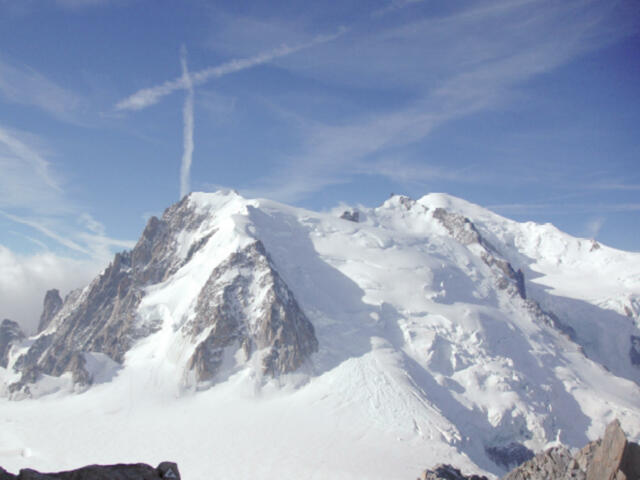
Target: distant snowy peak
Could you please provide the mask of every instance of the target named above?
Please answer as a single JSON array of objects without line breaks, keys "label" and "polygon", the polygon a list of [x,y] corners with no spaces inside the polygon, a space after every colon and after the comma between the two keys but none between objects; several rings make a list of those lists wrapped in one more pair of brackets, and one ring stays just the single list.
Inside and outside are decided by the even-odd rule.
[{"label": "distant snowy peak", "polygon": [[634,319],[638,327],[640,326],[640,253],[622,251],[604,245],[593,239],[577,238],[563,232],[550,223],[542,224],[531,222],[520,223],[506,218],[478,205],[444,193],[430,193],[415,201],[403,196],[395,196],[386,201],[384,207],[414,208],[420,211],[427,210],[434,212],[440,210],[466,218],[483,240],[516,268],[521,268],[524,274],[537,285],[550,289],[559,295],[588,301]]}]

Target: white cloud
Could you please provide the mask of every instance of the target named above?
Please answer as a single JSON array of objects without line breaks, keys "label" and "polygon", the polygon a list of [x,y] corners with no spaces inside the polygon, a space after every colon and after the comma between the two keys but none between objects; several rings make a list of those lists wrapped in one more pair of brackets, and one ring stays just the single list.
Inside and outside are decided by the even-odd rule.
[{"label": "white cloud", "polygon": [[44,222],[32,219],[24,218],[0,210],[0,215],[1,215],[12,221],[32,228],[65,247],[76,252],[89,255],[90,251],[72,240],[55,232],[45,225]]},{"label": "white cloud", "polygon": [[592,239],[596,239],[605,222],[605,217],[597,217],[591,219],[587,222],[586,229],[586,236]]},{"label": "white cloud", "polygon": [[42,309],[42,303],[46,290],[57,287],[63,295],[74,289],[85,285],[106,266],[106,262],[92,259],[80,260],[61,257],[50,252],[46,252],[28,256],[17,255],[0,244],[0,318],[9,318],[19,323],[26,332],[31,333],[35,332]]},{"label": "white cloud", "polygon": [[550,71],[584,53],[604,46],[628,34],[628,28],[610,31],[610,8],[607,4],[599,3],[585,7],[582,2],[565,2],[545,4],[531,0],[521,0],[516,2],[493,1],[439,18],[419,19],[399,27],[384,25],[356,31],[350,36],[327,45],[310,62],[302,58],[288,59],[284,67],[307,75],[344,83],[361,82],[378,89],[391,88],[394,92],[410,90],[413,99],[408,106],[325,124],[312,124],[293,112],[288,116],[294,120],[302,143],[299,151],[285,157],[275,172],[252,187],[254,192],[292,202],[330,185],[348,182],[351,175],[365,173],[377,174],[395,181],[416,181],[409,173],[419,173],[421,177],[468,181],[469,177],[442,166],[436,169],[431,165],[417,169],[423,158],[404,163],[400,172],[390,163],[381,162],[378,158],[393,159],[405,147],[426,138],[441,125],[479,112],[502,107],[511,100],[527,80]]},{"label": "white cloud", "polygon": [[[290,47],[285,44],[277,48],[251,57],[232,60],[219,65],[191,73],[190,78],[193,86],[201,85],[213,79],[270,62],[275,59],[289,55],[335,39],[344,33],[344,28],[331,35],[320,35],[307,42]],[[187,81],[183,74],[180,78],[168,81],[158,86],[143,89],[124,99],[116,104],[116,110],[141,110],[157,103],[161,98],[178,90],[188,89]]]},{"label": "white cloud", "polygon": [[183,153],[181,162],[180,179],[180,199],[190,192],[190,172],[194,147],[194,88],[190,73],[187,64],[187,51],[183,45],[181,52],[181,64],[184,82],[186,87],[186,93],[185,102],[183,108]]},{"label": "white cloud", "polygon": [[83,97],[62,87],[34,69],[27,66],[17,66],[0,59],[0,96],[8,102],[35,106],[62,120],[77,124],[78,114],[84,107],[86,102]]},{"label": "white cloud", "polygon": [[39,213],[59,213],[68,211],[69,205],[65,198],[60,178],[52,170],[50,163],[41,152],[42,148],[35,146],[42,142],[31,134],[10,129],[0,126],[0,169],[2,173],[0,177],[0,209],[20,208]]},{"label": "white cloud", "polygon": [[[133,243],[109,238],[103,225],[88,214],[75,207],[68,199],[59,176],[54,174],[50,163],[42,152],[41,140],[31,134],[0,127],[0,192],[0,219],[11,221],[17,231],[10,230],[45,251],[31,255],[19,254],[0,244],[0,317],[8,317],[22,324],[26,330],[32,331],[37,324],[45,291],[52,288],[58,288],[63,292],[84,285],[104,267],[112,257],[114,249],[132,248]],[[65,251],[80,258],[70,258],[53,252]]]}]

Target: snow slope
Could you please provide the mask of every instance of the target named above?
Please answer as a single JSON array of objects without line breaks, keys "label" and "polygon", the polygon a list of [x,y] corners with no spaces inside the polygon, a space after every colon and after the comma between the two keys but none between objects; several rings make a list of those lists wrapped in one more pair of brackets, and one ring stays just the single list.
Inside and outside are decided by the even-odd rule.
[{"label": "snow slope", "polygon": [[[456,464],[464,470],[500,476],[508,467],[509,452],[541,449],[559,441],[575,448],[600,435],[608,422],[616,416],[631,439],[640,439],[640,367],[630,362],[631,336],[639,336],[640,256],[568,236],[549,225],[513,222],[475,205],[444,194],[430,194],[416,201],[396,195],[377,208],[359,208],[359,223],[340,218],[340,212],[317,213],[265,200],[247,200],[232,192],[192,193],[187,201],[202,219],[195,228],[183,230],[172,254],[181,266],[166,279],[147,287],[137,310],[138,321],[160,326],[128,350],[122,367],[99,353],[86,353],[96,380],[89,390],[75,388],[68,373],[58,377],[43,376],[32,389],[36,397],[17,401],[0,398],[0,465],[12,472],[27,466],[45,471],[96,463],[177,460],[184,478],[265,478],[412,479],[425,468],[441,462]],[[258,353],[246,359],[239,350],[227,349],[224,366],[212,386],[192,382],[186,365],[195,345],[181,330],[193,316],[199,293],[212,272],[233,254],[260,240],[278,272],[313,325],[319,348],[302,369],[272,379],[257,367]],[[253,282],[244,316],[264,294]],[[519,294],[516,271],[524,272],[526,299]],[[15,373],[0,367],[0,379],[15,380]],[[14,360],[32,338],[10,352]],[[204,242],[192,259],[193,245]]]}]

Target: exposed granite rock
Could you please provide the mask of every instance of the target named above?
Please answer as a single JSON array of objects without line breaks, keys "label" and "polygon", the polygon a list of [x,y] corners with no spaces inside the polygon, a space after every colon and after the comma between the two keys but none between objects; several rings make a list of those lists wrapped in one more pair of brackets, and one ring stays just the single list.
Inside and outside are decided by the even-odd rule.
[{"label": "exposed granite rock", "polygon": [[521,464],[534,457],[534,453],[530,449],[519,443],[513,442],[506,445],[485,447],[485,450],[490,459],[495,463],[506,468],[512,468]]},{"label": "exposed granite rock", "polygon": [[0,367],[6,368],[8,364],[8,358],[11,347],[25,338],[25,335],[17,323],[8,319],[4,319],[0,324]]},{"label": "exposed granite rock", "polygon": [[630,335],[630,341],[631,345],[629,353],[631,364],[640,366],[640,336]]},{"label": "exposed granite rock", "polygon": [[206,332],[206,336],[198,345],[187,366],[189,370],[195,371],[197,381],[208,381],[213,379],[223,363],[225,349],[231,347],[234,351],[241,350],[246,359],[259,350],[262,357],[262,373],[272,376],[296,370],[319,347],[313,327],[302,311],[292,293],[276,271],[262,243],[258,241],[238,252],[214,269],[199,296],[195,310],[196,316],[183,327],[184,334],[195,341]]},{"label": "exposed granite rock", "polygon": [[27,352],[16,361],[15,367],[22,375],[20,381],[9,386],[9,392],[28,391],[27,385],[35,381],[41,373],[57,376],[70,371],[75,381],[81,384],[91,384],[93,380],[80,354],[84,352],[96,352],[105,354],[116,362],[121,363],[134,342],[156,331],[159,325],[140,323],[136,317],[136,312],[146,287],[164,280],[184,264],[184,260],[176,253],[178,235],[185,230],[195,229],[201,224],[204,214],[198,214],[185,197],[182,201],[166,210],[162,218],[151,217],[133,250],[116,254],[111,264],[85,290],[69,294],[62,305],[58,304],[59,295],[50,291],[45,299],[45,311],[41,320],[41,328],[54,322],[57,326],[52,333],[38,338]]},{"label": "exposed granite rock", "polygon": [[640,447],[637,443],[628,442],[618,420],[614,420],[607,427],[603,438],[588,444],[574,456],[564,447],[555,447],[540,453],[505,476],[503,480],[634,480],[640,479]]},{"label": "exposed granite rock", "polygon": [[436,466],[433,470],[425,470],[418,478],[418,480],[488,480],[487,477],[472,474],[468,476],[462,474],[460,470],[446,464],[441,464]]},{"label": "exposed granite rock", "polygon": [[452,236],[456,240],[464,245],[469,245],[473,243],[482,243],[483,241],[479,232],[471,221],[462,215],[450,212],[444,208],[438,207],[433,211],[433,217],[440,221],[440,222]]},{"label": "exposed granite rock", "polygon": [[567,336],[572,340],[575,341],[577,337],[575,330],[570,326],[561,321],[560,318],[553,313],[542,309],[542,307],[534,300],[528,298],[525,302],[525,306],[535,321],[545,324],[558,330]]},{"label": "exposed granite rock", "polygon": [[43,311],[41,315],[37,331],[39,333],[46,329],[49,325],[51,321],[60,310],[62,308],[63,302],[59,292],[57,289],[47,290],[44,298],[43,307]]},{"label": "exposed granite rock", "polygon": [[626,437],[618,420],[615,420],[608,425],[601,443],[595,450],[592,458],[588,465],[586,475],[586,480],[621,480],[623,479],[634,480],[639,477],[629,476],[629,472],[624,470],[628,463],[632,465],[640,461],[640,458],[636,458],[634,462],[632,449],[628,449]]},{"label": "exposed granite rock", "polygon": [[512,294],[518,294],[522,299],[526,299],[526,295],[524,275],[521,269],[515,270],[509,262],[501,257],[496,250],[480,233],[473,223],[467,218],[462,215],[452,212],[440,207],[434,210],[433,217],[440,222],[454,239],[463,245],[479,244],[483,249],[481,256],[484,263],[498,273],[497,287],[502,290],[510,290]]},{"label": "exposed granite rock", "polygon": [[[640,445],[633,442],[628,442],[617,418],[608,425],[603,438],[589,443],[573,456],[565,446],[556,446],[538,454],[526,461],[503,477],[502,480],[640,480]],[[425,470],[418,480],[478,480],[486,478],[475,475],[465,476],[457,469],[449,465],[440,464],[432,470]],[[487,448],[487,454],[493,458],[492,454]]]},{"label": "exposed granite rock", "polygon": [[176,464],[172,462],[162,462],[158,467],[154,468],[146,464],[140,463],[136,464],[98,465],[92,465],[73,470],[54,473],[41,473],[31,469],[21,469],[18,475],[13,475],[0,468],[0,480],[180,480],[180,476],[178,468]]},{"label": "exposed granite rock", "polygon": [[360,216],[358,211],[352,211],[346,210],[348,211],[344,211],[340,217],[342,219],[343,219],[354,222],[359,222],[359,216]]},{"label": "exposed granite rock", "polygon": [[584,480],[585,475],[567,448],[560,446],[549,449],[537,455],[532,459],[526,462],[505,476],[502,480],[526,480],[577,479]]}]

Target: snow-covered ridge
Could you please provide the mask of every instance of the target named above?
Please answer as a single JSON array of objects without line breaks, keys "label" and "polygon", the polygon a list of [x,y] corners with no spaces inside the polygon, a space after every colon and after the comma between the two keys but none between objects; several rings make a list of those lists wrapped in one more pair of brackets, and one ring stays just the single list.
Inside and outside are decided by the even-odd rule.
[{"label": "snow-covered ridge", "polygon": [[[395,195],[376,208],[350,207],[348,214],[314,212],[263,199],[246,199],[234,192],[193,193],[167,210],[161,219],[151,219],[134,250],[117,255],[112,264],[84,290],[71,294],[39,335],[27,340],[14,333],[6,343],[6,367],[0,369],[6,395],[20,398],[58,391],[61,399],[39,398],[63,409],[76,398],[62,393],[70,388],[85,392],[81,396],[119,411],[123,396],[143,403],[149,414],[137,410],[139,429],[156,414],[179,417],[188,438],[216,426],[247,433],[233,447],[206,435],[197,449],[215,448],[226,454],[219,467],[220,477],[239,478],[243,458],[278,460],[284,468],[270,470],[281,479],[313,475],[347,478],[413,478],[432,463],[445,461],[476,471],[499,475],[514,461],[557,441],[576,447],[596,436],[616,416],[632,439],[640,437],[640,331],[637,324],[640,300],[640,256],[569,236],[549,225],[516,222],[446,194],[429,194],[417,200]],[[202,426],[179,414],[187,405],[201,417]],[[22,401],[7,406],[20,418]],[[300,460],[292,463],[276,452],[288,452]],[[385,460],[384,465],[371,460],[377,450]],[[355,454],[347,459],[339,455],[347,447]],[[175,447],[189,457],[187,442]],[[265,432],[282,431],[277,440]],[[205,474],[193,468],[194,479]]]}]

